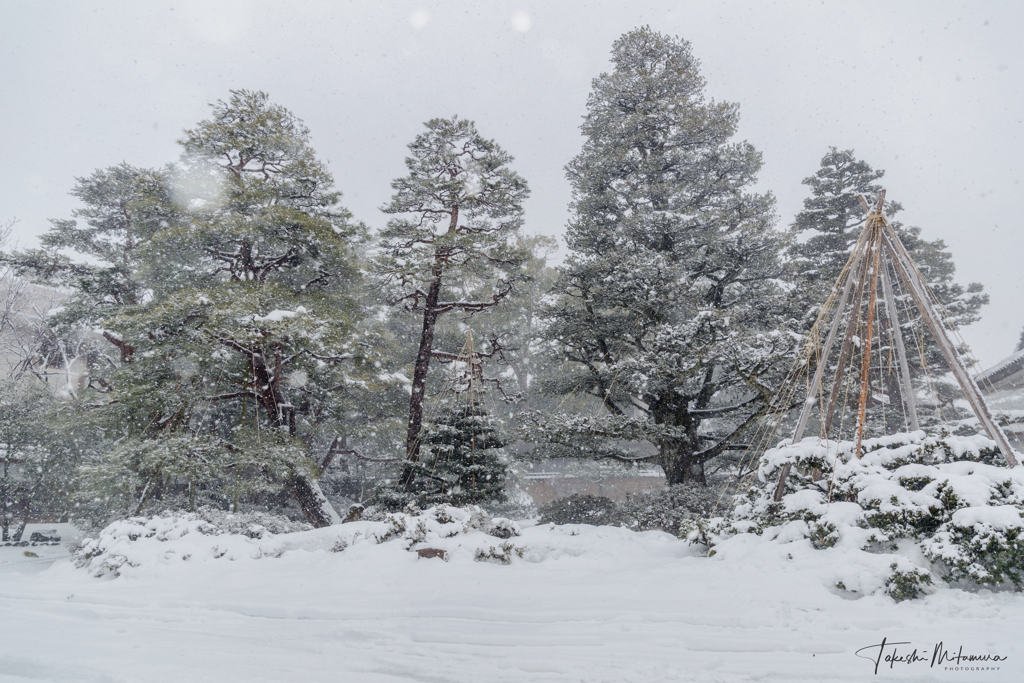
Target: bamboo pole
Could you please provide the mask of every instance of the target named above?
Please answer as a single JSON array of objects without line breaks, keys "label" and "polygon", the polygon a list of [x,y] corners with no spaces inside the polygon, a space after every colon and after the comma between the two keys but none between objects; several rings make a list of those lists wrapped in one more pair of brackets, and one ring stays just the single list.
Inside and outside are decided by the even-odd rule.
[{"label": "bamboo pole", "polygon": [[893,328],[898,360],[902,381],[903,397],[912,431],[920,430],[914,391],[911,381],[908,361],[894,297],[893,290],[888,270],[883,262],[882,271],[882,277],[883,291],[890,322]]},{"label": "bamboo pole", "polygon": [[1017,467],[1017,461],[1006,437],[989,412],[987,405],[977,385],[960,360],[954,344],[948,335],[909,254],[890,225],[885,221],[885,246],[892,256],[898,274],[906,285],[948,364],[987,435],[996,442],[1009,467]]},{"label": "bamboo pole", "polygon": [[[841,295],[813,378],[808,389],[808,394],[801,411],[792,441],[796,443],[802,439],[812,409],[816,402],[815,398],[818,393],[824,371],[827,366],[829,357],[835,340],[845,307],[857,275],[857,271],[866,252],[867,245],[866,241],[858,241],[857,248],[851,258],[851,266],[846,272]],[[777,502],[781,499],[785,486],[785,482],[791,471],[792,464],[787,463],[780,474],[773,498]]]},{"label": "bamboo pole", "polygon": [[866,416],[866,411],[870,382],[870,368],[871,350],[877,301],[877,289],[881,251],[880,236],[880,228],[877,217],[869,223],[872,232],[871,241],[874,246],[874,255],[872,265],[866,339],[862,339],[860,344],[861,358],[861,388],[859,397],[855,453],[860,459]]}]

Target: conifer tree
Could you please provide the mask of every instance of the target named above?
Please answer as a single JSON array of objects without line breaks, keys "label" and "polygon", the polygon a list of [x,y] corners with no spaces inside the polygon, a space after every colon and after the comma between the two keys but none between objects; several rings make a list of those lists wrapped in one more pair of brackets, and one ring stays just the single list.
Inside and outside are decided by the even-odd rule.
[{"label": "conifer tree", "polygon": [[749,143],[732,141],[738,121],[737,105],[706,100],[698,63],[686,41],[662,35],[645,27],[623,35],[612,47],[613,69],[594,80],[582,129],[585,139],[583,150],[566,168],[574,192],[567,237],[570,253],[555,289],[559,301],[549,309],[547,334],[558,346],[570,372],[549,387],[558,394],[589,394],[596,415],[541,417],[536,439],[554,443],[551,454],[655,460],[664,470],[669,483],[706,482],[704,464],[734,447],[765,410],[795,347],[786,320],[779,317],[782,236],[774,231],[774,198],[750,191],[762,160]]},{"label": "conifer tree", "polygon": [[470,404],[453,399],[446,405],[441,405],[439,418],[424,428],[420,459],[413,464],[415,476],[408,485],[394,489],[383,489],[378,492],[378,502],[392,509],[401,509],[411,501],[422,507],[439,504],[459,506],[502,502],[505,497],[504,489],[508,468],[502,459],[501,448],[506,444],[499,438],[493,418],[478,400]]},{"label": "conifer tree", "polygon": [[122,306],[103,322],[108,337],[133,350],[129,358],[104,378],[111,395],[99,418],[119,444],[86,472],[91,483],[132,513],[184,482],[190,507],[200,494],[226,505],[244,492],[288,488],[311,523],[322,527],[338,517],[316,484],[320,464],[314,450],[344,428],[341,416],[362,402],[358,394],[373,384],[372,360],[373,332],[360,324],[361,311],[353,293],[360,279],[354,252],[363,230],[341,206],[330,175],[309,144],[309,132],[296,116],[258,92],[233,91],[229,100],[213,104],[213,117],[184,132],[182,160],[167,172],[174,214],[161,222],[134,257],[133,270],[143,282],[148,296]]},{"label": "conifer tree", "polygon": [[[885,173],[856,158],[853,150],[842,150],[832,147],[822,159],[820,169],[802,182],[810,188],[811,194],[804,202],[804,209],[795,217],[791,230],[794,240],[788,251],[794,270],[798,293],[791,300],[804,307],[803,313],[814,316],[838,278],[864,225],[865,216],[857,198],[860,194],[874,196],[882,187],[879,181]],[[952,322],[961,328],[978,320],[980,308],[988,302],[988,296],[982,292],[982,285],[975,283],[964,286],[954,282],[955,268],[951,255],[943,240],[924,240],[921,229],[892,220],[892,224]],[[891,219],[904,209],[898,201],[886,201],[885,214]]]},{"label": "conifer tree", "polygon": [[[411,464],[419,459],[425,390],[432,357],[452,357],[452,353],[435,349],[435,332],[439,317],[454,312],[473,315],[492,308],[512,293],[527,256],[516,240],[523,218],[522,202],[529,195],[526,182],[508,167],[513,158],[496,143],[480,135],[472,121],[456,118],[431,120],[409,146],[410,156],[405,159],[409,174],[392,182],[395,194],[383,211],[394,216],[379,236],[377,265],[390,299],[423,316],[415,355],[404,454]],[[415,476],[416,469],[410,465],[405,470],[398,485],[406,488]],[[482,298],[469,298],[471,291]]]},{"label": "conifer tree", "polygon": [[[810,195],[791,226],[793,241],[788,251],[793,272],[794,291],[787,303],[806,329],[813,323],[848,259],[864,225],[865,216],[857,195],[875,196],[880,189],[884,172],[857,158],[852,150],[842,150],[832,147],[824,156],[817,172],[802,182],[810,188]],[[963,286],[955,281],[955,267],[952,256],[942,240],[925,240],[921,229],[891,220],[891,224],[910,253],[936,300],[943,308],[947,322],[960,328],[979,320],[979,309],[989,301],[979,282]],[[941,409],[934,415],[922,415],[926,422],[958,414],[953,402],[961,395],[954,382],[942,380],[949,368],[913,306],[904,306],[902,297],[897,303],[904,335],[911,347],[908,359],[916,383],[939,402]],[[882,383],[869,399],[869,423],[888,433],[905,428],[905,419],[901,407],[903,400],[895,372],[880,372],[877,366],[871,377]],[[884,208],[888,217],[892,219],[904,209],[898,201],[887,201]],[[876,395],[889,397],[888,403],[875,400]],[[881,333],[884,339],[887,321],[883,319]]]}]

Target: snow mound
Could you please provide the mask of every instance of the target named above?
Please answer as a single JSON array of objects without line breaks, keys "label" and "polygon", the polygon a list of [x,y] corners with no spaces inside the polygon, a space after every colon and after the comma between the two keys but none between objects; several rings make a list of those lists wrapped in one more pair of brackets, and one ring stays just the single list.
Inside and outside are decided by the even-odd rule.
[{"label": "snow mound", "polygon": [[[835,588],[860,595],[885,592],[898,600],[915,597],[942,581],[967,588],[989,587],[1021,589],[1024,585],[1024,468],[1006,468],[994,442],[983,436],[927,435],[921,431],[865,440],[861,458],[854,457],[854,443],[808,438],[796,444],[785,441],[762,456],[758,472],[759,481],[737,505],[733,519],[717,524],[713,545],[735,534],[755,534],[774,544],[804,543],[831,556],[836,570],[832,578]],[[785,464],[793,465],[781,502],[773,502],[774,485]]]},{"label": "snow mound", "polygon": [[290,552],[339,552],[360,544],[376,545],[396,541],[407,551],[437,551],[418,554],[427,557],[470,557],[475,560],[510,563],[514,557],[523,557],[526,547],[511,540],[521,535],[521,528],[511,520],[491,516],[477,506],[462,508],[440,505],[421,512],[387,514],[382,521],[358,521],[317,529],[280,520],[272,516],[234,515],[205,511],[198,513],[170,512],[151,517],[136,517],[114,522],[103,529],[96,538],[86,539],[74,553],[75,565],[99,577],[141,574],[163,565],[219,560],[246,561],[280,557]]}]

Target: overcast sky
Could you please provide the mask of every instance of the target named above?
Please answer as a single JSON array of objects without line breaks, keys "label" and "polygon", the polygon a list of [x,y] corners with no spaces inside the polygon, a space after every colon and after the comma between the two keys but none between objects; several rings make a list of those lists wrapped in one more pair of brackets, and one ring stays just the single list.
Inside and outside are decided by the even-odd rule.
[{"label": "overcast sky", "polygon": [[619,35],[640,25],[688,39],[701,61],[709,96],[741,104],[741,135],[764,153],[760,188],[776,194],[781,228],[788,226],[807,194],[801,180],[814,172],[829,145],[851,149],[875,167],[885,169],[888,197],[904,204],[903,220],[948,243],[958,267],[958,280],[982,282],[992,299],[980,322],[963,332],[984,367],[1011,353],[1024,322],[1024,187],[1023,3],[909,2],[514,2],[166,2],[40,3],[0,0],[0,220],[17,217],[17,239],[26,247],[48,227],[47,218],[67,218],[77,204],[67,194],[77,177],[123,161],[138,166],[160,166],[177,158],[180,131],[209,115],[208,104],[240,88],[264,90],[307,122],[316,151],[328,162],[349,209],[373,227],[385,223],[377,208],[390,198],[390,180],[404,173],[405,146],[429,118],[457,114],[475,120],[481,133],[496,140],[516,157],[515,168],[529,181],[533,194],[527,205],[527,231],[561,235],[570,193],[562,168],[582,145],[578,127],[592,79],[607,68],[611,44]]}]

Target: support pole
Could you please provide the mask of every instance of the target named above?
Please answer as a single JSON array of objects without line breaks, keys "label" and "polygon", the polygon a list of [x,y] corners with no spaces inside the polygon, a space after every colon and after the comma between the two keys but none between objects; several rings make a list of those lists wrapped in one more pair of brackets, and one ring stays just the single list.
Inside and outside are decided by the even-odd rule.
[{"label": "support pole", "polygon": [[892,257],[898,273],[912,296],[949,366],[989,438],[996,442],[1010,468],[1018,465],[1012,449],[1001,429],[992,417],[977,385],[962,363],[954,345],[942,324],[940,316],[934,306],[912,260],[893,229],[886,223],[885,245]]},{"label": "support pole", "polygon": [[883,261],[882,270],[882,277],[883,291],[890,322],[893,329],[902,381],[902,393],[908,415],[911,430],[916,431],[920,430],[914,391],[911,381],[910,372],[891,282],[888,269]]},{"label": "support pole", "polygon": [[833,384],[831,389],[829,401],[823,421],[823,428],[824,436],[828,438],[842,388],[842,376],[844,372],[852,351],[853,337],[856,336],[857,328],[855,321],[859,320],[861,305],[866,284],[866,279],[869,267],[869,260],[873,243],[869,240],[867,244],[851,312],[847,325],[846,335],[841,349]]},{"label": "support pole", "polygon": [[866,412],[870,383],[870,372],[871,350],[877,301],[877,290],[878,272],[881,259],[880,228],[877,224],[878,218],[870,226],[872,241],[875,245],[874,255],[871,267],[870,286],[866,339],[862,339],[860,344],[861,360],[861,388],[859,397],[855,452],[856,457],[860,458],[866,417]]},{"label": "support pole", "polygon": [[[808,389],[808,395],[802,408],[792,441],[796,443],[802,439],[812,409],[816,402],[815,398],[818,393],[824,371],[827,366],[829,357],[837,335],[842,316],[865,252],[867,248],[864,243],[859,242],[855,251],[851,258],[851,263],[846,275],[841,295],[813,378]],[[774,499],[777,503],[781,499],[785,486],[785,482],[791,471],[792,464],[786,464],[781,472],[775,490]]]}]

